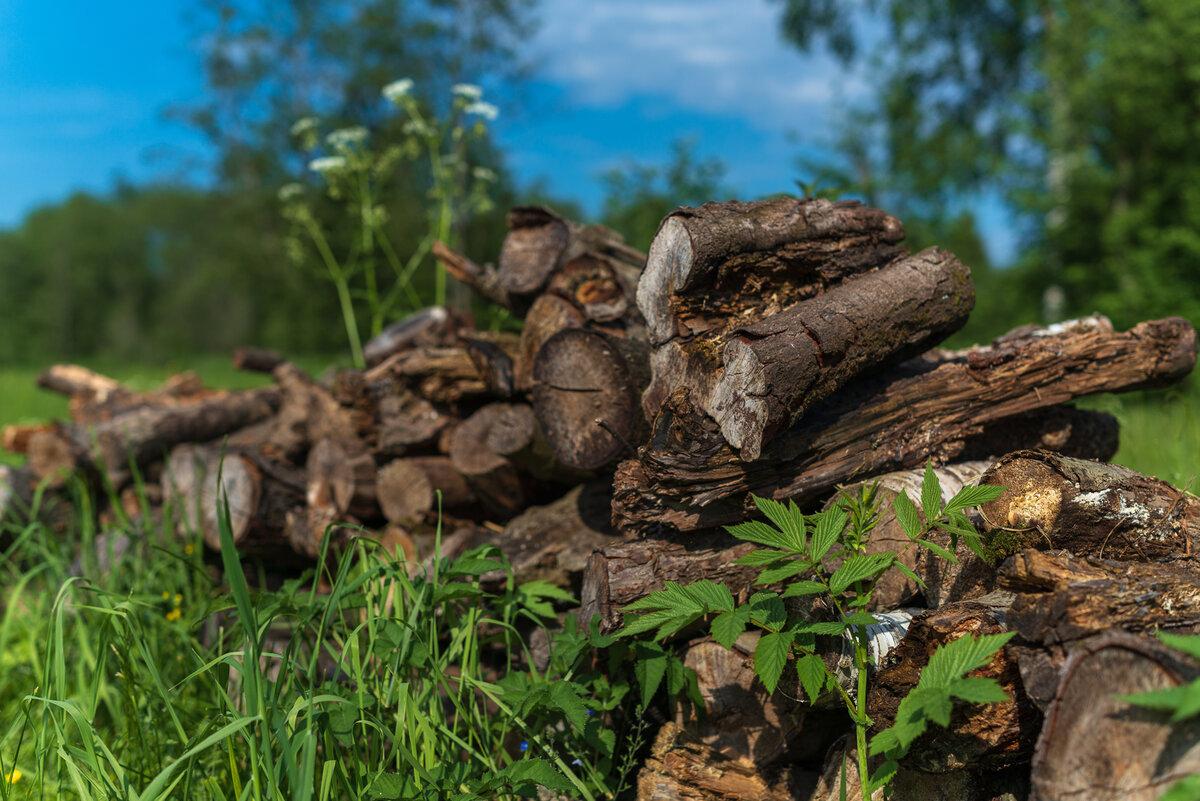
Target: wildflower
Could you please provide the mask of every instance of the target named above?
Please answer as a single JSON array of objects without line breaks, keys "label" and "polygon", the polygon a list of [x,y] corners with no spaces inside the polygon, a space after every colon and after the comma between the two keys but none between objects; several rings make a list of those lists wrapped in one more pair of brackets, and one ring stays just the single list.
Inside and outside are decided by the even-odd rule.
[{"label": "wildflower", "polygon": [[171,597],[169,591],[164,590],[162,593],[162,598],[163,600],[167,600]]},{"label": "wildflower", "polygon": [[[277,196],[280,201],[286,203],[303,195],[304,191],[304,187],[298,183],[293,182],[284,185],[278,191]],[[185,546],[185,553],[190,554],[194,552],[194,546],[190,544]]]},{"label": "wildflower", "polygon": [[309,116],[297,120],[292,126],[290,130],[291,135],[297,137],[315,129],[319,125],[319,120],[315,117]]},{"label": "wildflower", "polygon": [[18,769],[14,769],[8,773],[5,778],[6,783],[11,785],[17,783],[22,777],[22,772]]},{"label": "wildflower", "polygon": [[[191,555],[195,553],[195,546],[190,543],[184,546],[184,551],[186,555]],[[299,184],[290,184],[287,186],[299,187]],[[282,188],[280,191],[282,192]]]},{"label": "wildflower", "polygon": [[464,112],[477,115],[486,120],[494,120],[498,117],[499,109],[492,104],[481,101],[477,101],[470,104],[464,108]]},{"label": "wildflower", "polygon": [[347,163],[345,158],[341,156],[330,156],[313,159],[308,166],[310,170],[321,173],[339,170],[345,168]]},{"label": "wildflower", "polygon": [[477,85],[466,83],[460,83],[453,86],[451,90],[453,94],[471,101],[477,101],[482,97],[483,89]]},{"label": "wildflower", "polygon": [[473,167],[472,174],[475,180],[491,182],[497,179],[496,173],[492,170],[486,167],[480,166]]},{"label": "wildflower", "polygon": [[432,131],[424,121],[416,119],[412,119],[405,123],[402,130],[405,135],[414,136],[427,136]]},{"label": "wildflower", "polygon": [[524,752],[528,750],[528,742],[526,741],[522,741],[519,746],[521,751]]},{"label": "wildflower", "polygon": [[169,622],[173,622],[179,619],[182,614],[180,608],[175,608],[170,611],[165,615],[165,619]]},{"label": "wildflower", "polygon": [[346,148],[363,145],[369,135],[367,129],[361,126],[351,126],[353,127],[342,128],[331,132],[326,138],[326,142],[333,147]]},{"label": "wildflower", "polygon": [[574,766],[582,766],[582,761],[579,759],[574,759],[570,764]]},{"label": "wildflower", "polygon": [[401,99],[410,94],[414,84],[412,79],[405,78],[388,83],[382,90],[383,96],[394,103],[399,103]]},{"label": "wildflower", "polygon": [[183,598],[182,594],[176,593],[174,597],[174,605],[177,607],[181,605]]}]

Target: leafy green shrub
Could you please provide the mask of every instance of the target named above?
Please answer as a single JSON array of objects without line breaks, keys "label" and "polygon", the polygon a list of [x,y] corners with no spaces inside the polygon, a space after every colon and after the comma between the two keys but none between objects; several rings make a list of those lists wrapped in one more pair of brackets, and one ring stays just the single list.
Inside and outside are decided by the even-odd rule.
[{"label": "leafy green shrub", "polygon": [[[750,625],[763,631],[754,651],[754,670],[769,692],[774,692],[789,661],[793,661],[799,682],[811,703],[827,692],[838,693],[854,726],[864,801],[876,790],[889,784],[901,759],[930,722],[947,726],[954,699],[975,703],[1003,702],[1007,697],[995,680],[964,675],[989,663],[1011,634],[959,638],[937,649],[913,690],[901,701],[894,724],[867,743],[867,732],[872,723],[865,711],[872,658],[867,628],[878,621],[867,609],[877,582],[890,570],[898,570],[923,586],[921,579],[897,559],[896,552],[866,553],[867,535],[880,520],[876,486],[855,497],[843,495],[839,504],[822,513],[805,516],[795,504],[754,497],[755,504],[770,523],[751,521],[726,528],[734,537],[764,546],[741,557],[738,563],[762,567],[756,585],[788,584],[781,594],[763,589],[739,606],[726,586],[705,580],[683,586],[672,582],[625,608],[626,625],[617,636],[630,637],[654,630],[658,642],[703,618],[708,619],[712,637],[728,649]],[[936,474],[927,466],[922,488],[920,509],[902,492],[895,499],[895,515],[913,547],[925,548],[944,560],[953,561],[958,538],[983,557],[981,540],[964,511],[999,496],[1003,487],[966,486],[945,504]],[[843,687],[822,657],[819,637],[847,637],[852,643],[857,686]],[[820,598],[834,613],[832,620],[823,620],[808,607],[786,600]],[[935,528],[950,534],[950,550],[927,538]],[[868,771],[868,753],[883,758],[873,775]]]}]

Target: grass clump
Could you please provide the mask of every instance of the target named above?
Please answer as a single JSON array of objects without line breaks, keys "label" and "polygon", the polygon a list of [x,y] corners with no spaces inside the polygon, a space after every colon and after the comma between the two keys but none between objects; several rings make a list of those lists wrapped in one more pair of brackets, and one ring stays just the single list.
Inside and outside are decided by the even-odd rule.
[{"label": "grass clump", "polygon": [[456,799],[527,797],[540,785],[580,799],[612,798],[627,788],[645,712],[626,678],[629,650],[604,640],[561,612],[574,602],[566,592],[544,581],[517,584],[503,556],[491,546],[417,565],[398,559],[368,537],[357,538],[341,555],[323,554],[316,569],[256,592],[234,552],[226,518],[220,564],[205,556],[199,536],[178,540],[170,509],[153,525],[127,519],[111,531],[99,532],[88,523],[87,495],[80,489],[78,529],[58,534],[40,523],[5,528],[0,574],[8,589],[0,623],[0,709],[7,726],[0,730],[0,798],[139,799]]}]

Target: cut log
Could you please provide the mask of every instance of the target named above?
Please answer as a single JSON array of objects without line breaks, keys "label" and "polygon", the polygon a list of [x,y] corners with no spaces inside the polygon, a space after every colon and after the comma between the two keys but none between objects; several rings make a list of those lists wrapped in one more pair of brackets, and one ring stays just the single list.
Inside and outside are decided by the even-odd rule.
[{"label": "cut log", "polygon": [[4,426],[0,431],[0,447],[12,453],[27,454],[29,450],[29,443],[33,436],[39,433],[47,431],[53,428],[53,424],[13,424]]},{"label": "cut log", "polygon": [[741,324],[720,337],[668,342],[658,347],[651,358],[653,378],[642,400],[648,415],[653,415],[670,392],[687,386],[693,402],[716,421],[725,440],[748,462],[757,460],[764,445],[825,398],[863,372],[882,363],[916,356],[962,326],[975,302],[969,269],[946,251],[931,248],[844,283],[757,322]]},{"label": "cut log", "polygon": [[544,207],[524,206],[514,208],[508,215],[509,232],[504,240],[498,262],[498,284],[512,297],[531,297],[540,293],[555,272],[579,259],[591,259],[627,265],[640,271],[646,256],[625,244],[620,235],[602,226],[585,226],[566,220]]},{"label": "cut log", "polygon": [[543,294],[534,301],[525,320],[514,361],[514,386],[518,391],[527,392],[532,388],[535,358],[546,341],[563,330],[583,327],[586,322],[584,315],[572,302],[553,294]]},{"label": "cut log", "polygon": [[668,722],[659,730],[637,779],[637,801],[677,801],[682,798],[691,801],[790,801],[797,797],[790,772],[784,767],[771,771],[758,769],[749,761],[726,758],[713,748],[702,743],[675,724]]},{"label": "cut log", "polygon": [[1155,801],[1176,781],[1200,773],[1200,719],[1194,718],[1172,724],[1167,713],[1135,707],[1118,696],[1176,687],[1194,680],[1200,672],[1194,661],[1147,637],[1116,632],[1088,645],[1068,659],[1059,691],[1048,712],[1034,755],[1031,774],[1031,801]]},{"label": "cut log", "polygon": [[[898,561],[919,576],[925,584],[924,589],[898,570],[893,569],[884,575],[875,586],[869,610],[888,610],[920,604],[935,608],[947,603],[981,597],[995,589],[995,569],[977,556],[961,540],[954,552],[958,563],[949,562],[912,543],[896,519],[894,505],[896,496],[903,491],[920,508],[923,470],[910,470],[887,474],[843,488],[843,492],[851,497],[878,482],[879,522],[869,533],[866,548],[866,553],[891,552],[898,554]],[[934,469],[942,489],[942,502],[946,502],[965,485],[976,483],[992,463],[984,461],[951,464]],[[951,547],[948,533],[935,529],[927,538],[945,548]],[[825,504],[827,510],[840,502],[841,494]]]},{"label": "cut log", "polygon": [[39,387],[70,397],[86,397],[94,401],[103,402],[113,395],[126,395],[134,393],[115,380],[78,365],[60,365],[50,366],[38,376],[36,382]]},{"label": "cut log", "polygon": [[347,514],[362,520],[373,520],[380,516],[380,506],[376,489],[376,466],[373,458],[360,441],[326,438],[317,442],[309,452],[306,466],[307,476],[307,496],[311,507],[314,494],[322,492],[324,487],[330,488],[332,504],[328,508],[339,518]]},{"label": "cut log", "polygon": [[218,448],[190,443],[182,443],[171,449],[164,468],[163,482],[166,500],[171,504],[177,532],[181,536],[191,538],[201,532],[202,510],[202,489],[208,465],[216,462],[214,455],[219,453]]},{"label": "cut log", "polygon": [[424,399],[406,390],[390,393],[380,399],[378,407],[379,420],[375,444],[376,453],[384,457],[426,452],[434,449],[441,433],[454,422],[455,418]]},{"label": "cut log", "polygon": [[445,307],[433,306],[412,313],[405,318],[390,325],[363,346],[363,356],[369,365],[376,365],[392,354],[414,347],[446,346],[452,344],[457,334],[457,323]]},{"label": "cut log", "polygon": [[1088,554],[1120,560],[1144,560],[1192,552],[1193,543],[1200,537],[1200,500],[1167,484],[1124,467],[1065,457],[1049,452],[1021,451],[1004,456],[982,477],[982,483],[1007,487],[1003,494],[980,509],[987,523],[1017,537],[1023,547],[1067,549],[1076,554]]},{"label": "cut log", "polygon": [[1137,632],[1161,628],[1186,630],[1200,626],[1200,563],[1192,558],[1150,563],[1119,562],[1092,556],[1076,556],[1066,551],[1050,553],[1026,548],[1007,559],[999,569],[999,583],[1003,587],[1018,594],[1009,615],[1009,625],[1028,642],[1050,644],[1068,643],[1116,628]]},{"label": "cut log", "polygon": [[378,501],[385,517],[394,523],[427,522],[436,517],[438,510],[436,491],[442,494],[442,509],[459,512],[477,507],[478,499],[465,478],[453,465],[449,457],[440,456],[402,458],[392,461],[380,468],[376,477]]},{"label": "cut log", "polygon": [[651,344],[656,347],[677,336],[690,336],[741,324],[748,317],[758,321],[815,294],[846,276],[878,267],[907,252],[897,244],[905,237],[898,219],[854,201],[834,202],[822,200],[783,198],[753,203],[710,203],[698,208],[681,207],[664,220],[653,240],[636,296],[645,319]]},{"label": "cut log", "polygon": [[505,521],[518,514],[525,507],[525,497],[517,469],[510,460],[494,452],[487,444],[489,434],[496,423],[506,414],[507,404],[495,403],[482,407],[456,428],[451,439],[449,455],[455,469],[464,476],[476,495],[489,513]]},{"label": "cut log", "polygon": [[5,523],[27,523],[37,483],[37,476],[30,467],[17,467],[0,464],[0,531],[2,531]]},{"label": "cut log", "polygon": [[219,452],[211,455],[204,472],[199,501],[200,527],[207,545],[214,550],[220,551],[220,512],[224,499],[228,499],[229,523],[233,541],[239,552],[269,555],[276,559],[285,558],[289,552],[287,534],[287,515],[290,510],[304,508],[303,491],[295,485],[281,481],[264,472],[262,465],[246,455],[226,453],[222,462]]},{"label": "cut log", "polygon": [[235,350],[232,359],[233,366],[237,369],[252,372],[270,373],[286,360],[277,351],[253,347],[240,347]]},{"label": "cut log", "polygon": [[615,483],[614,514],[622,531],[635,533],[665,526],[683,530],[712,527],[741,520],[747,493],[783,498],[812,499],[848,479],[963,458],[965,452],[995,453],[986,445],[989,429],[1082,395],[1167,385],[1180,379],[1195,366],[1196,332],[1182,317],[1142,323],[1127,333],[1114,333],[1108,325],[1090,322],[1063,326],[1027,341],[971,350],[968,355],[934,354],[899,365],[843,388],[770,445],[758,462],[745,463],[723,442],[715,423],[692,404],[685,389],[672,394],[655,420],[651,441],[639,451],[639,460],[621,463]]},{"label": "cut log", "polygon": [[555,454],[563,464],[582,470],[594,470],[610,465],[644,439],[648,429],[640,404],[640,391],[645,384],[647,358],[644,341],[637,337],[618,338],[587,329],[567,329],[547,339],[538,352],[534,364],[532,394],[535,413]]},{"label": "cut log", "polygon": [[115,380],[75,365],[54,365],[43,372],[37,379],[38,386],[70,396],[69,414],[76,423],[87,425],[102,423],[141,409],[195,402],[225,395],[206,388],[195,373],[190,371],[168,378],[160,388],[146,393],[135,392]]},{"label": "cut log", "polygon": [[512,354],[516,352],[518,342],[514,334],[511,339],[497,335],[489,336],[479,335],[463,335],[462,340],[474,364],[487,385],[489,394],[496,398],[507,399],[514,395],[514,378]]},{"label": "cut log", "polygon": [[[923,771],[939,773],[963,769],[995,769],[1025,762],[1032,750],[1041,720],[1039,710],[1025,695],[1016,661],[1005,646],[988,665],[967,675],[995,678],[1009,697],[1007,702],[973,706],[957,701],[948,728],[932,726],[913,743],[905,760],[906,765]],[[960,637],[996,634],[1006,631],[1005,615],[1012,602],[1012,595],[998,593],[978,600],[956,603],[914,617],[901,644],[888,655],[872,681],[867,703],[867,713],[873,722],[872,734],[892,725],[899,702],[916,686],[922,670],[937,647]]]},{"label": "cut log", "polygon": [[635,302],[636,286],[641,273],[641,263],[624,262],[590,256],[585,254],[562,266],[553,275],[546,287],[546,292],[566,299],[581,311],[587,321],[592,324],[614,324],[624,322],[643,323]]},{"label": "cut log", "polygon": [[488,382],[472,360],[468,349],[462,346],[449,347],[420,347],[393,354],[367,371],[364,376],[369,383],[388,378],[396,379],[410,387],[416,394],[434,403],[455,404],[461,400],[488,395]]}]

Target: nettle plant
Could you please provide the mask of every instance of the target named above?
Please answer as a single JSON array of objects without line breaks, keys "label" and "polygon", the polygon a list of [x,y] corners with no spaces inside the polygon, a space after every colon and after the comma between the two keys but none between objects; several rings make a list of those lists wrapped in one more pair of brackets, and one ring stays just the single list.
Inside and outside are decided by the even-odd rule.
[{"label": "nettle plant", "polygon": [[[795,503],[756,497],[752,499],[769,522],[752,521],[726,527],[736,538],[763,546],[740,557],[738,564],[762,567],[755,585],[786,585],[782,592],[763,589],[739,605],[726,585],[704,580],[684,586],[673,582],[625,608],[626,624],[618,636],[633,636],[653,631],[657,642],[704,618],[709,622],[712,638],[729,649],[750,626],[762,630],[752,658],[755,672],[769,692],[774,693],[790,661],[810,703],[831,692],[839,695],[854,726],[858,769],[863,799],[890,785],[900,760],[931,722],[947,727],[955,699],[977,704],[1008,700],[996,680],[965,675],[988,664],[1011,634],[959,638],[936,649],[916,686],[900,703],[893,725],[867,741],[867,732],[873,724],[865,711],[873,659],[868,628],[878,621],[867,609],[878,581],[891,570],[898,570],[922,587],[922,579],[898,559],[902,552],[867,553],[868,535],[881,519],[877,484],[853,496],[842,493],[837,504],[825,512],[805,516]],[[964,512],[999,496],[1004,487],[968,485],[943,504],[940,484],[931,467],[925,468],[920,509],[903,491],[895,496],[895,515],[913,548],[925,548],[943,560],[955,562],[954,551],[960,539],[982,558],[984,554],[980,536]],[[844,687],[831,665],[846,641],[853,652],[854,678]],[[929,536],[939,530],[949,534],[949,549],[931,540]],[[880,762],[872,774],[868,769],[869,756]]]},{"label": "nettle plant", "polygon": [[[401,310],[416,310],[429,304],[414,288],[414,274],[427,260],[435,240],[454,246],[458,223],[494,207],[489,193],[498,176],[485,166],[471,164],[468,155],[474,144],[487,138],[487,123],[497,118],[498,108],[481,100],[483,90],[472,84],[455,84],[445,116],[440,118],[412,94],[413,81],[403,78],[384,87],[382,95],[406,117],[399,141],[372,143],[369,130],[360,126],[340,128],[320,137],[320,120],[309,116],[296,122],[290,133],[311,156],[308,168],[322,177],[326,196],[340,206],[354,233],[343,254],[336,253],[334,227],[315,213],[307,186],[290,182],[278,191],[284,215],[293,228],[287,242],[288,255],[295,263],[306,264],[313,250],[327,278],[334,283],[354,365],[365,367],[356,307],[364,304],[372,337]],[[425,160],[431,177],[426,232],[403,259],[386,232],[390,185],[402,160]],[[433,304],[443,306],[446,300],[446,274],[440,264],[435,266]]]}]

